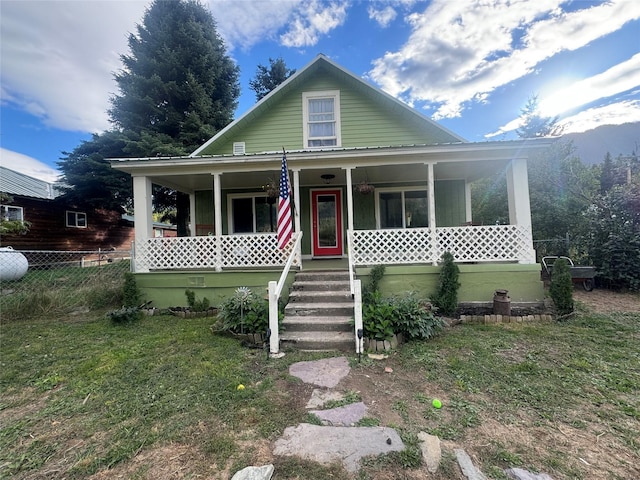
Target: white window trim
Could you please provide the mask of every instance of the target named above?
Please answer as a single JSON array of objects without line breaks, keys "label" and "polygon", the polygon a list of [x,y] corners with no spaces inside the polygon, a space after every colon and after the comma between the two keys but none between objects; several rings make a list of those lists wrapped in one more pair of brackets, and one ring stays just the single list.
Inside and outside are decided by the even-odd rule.
[{"label": "white window trim", "polygon": [[[303,129],[303,139],[304,149],[311,149],[315,150],[324,149],[338,148],[342,146],[341,139],[341,119],[340,96],[340,90],[328,90],[330,91],[302,92]],[[309,146],[309,131],[308,127],[309,121],[309,114],[308,101],[311,99],[318,99],[322,98],[334,98],[334,105],[336,140],[336,146],[327,146],[313,147]]]},{"label": "white window trim", "polygon": [[[66,212],[65,210],[65,223],[66,227],[75,228],[87,228],[88,224],[88,221],[87,216],[85,212],[71,211],[67,210]],[[75,224],[69,224],[68,220],[69,218],[69,213],[73,213],[75,216],[76,221]],[[85,221],[85,225],[78,225],[78,218],[80,215],[84,216]]]},{"label": "white window trim", "polygon": [[23,207],[16,206],[10,205],[1,205],[0,211],[0,215],[1,215],[3,219],[9,219],[8,212],[10,210],[14,210],[19,211],[19,219],[16,220],[24,222],[24,211]]},{"label": "white window trim", "polygon": [[375,205],[376,227],[378,229],[382,229],[381,225],[380,202],[380,193],[401,193],[402,201],[402,214],[403,224],[402,228],[407,228],[406,223],[405,200],[404,193],[412,191],[424,191],[427,195],[427,206],[429,201],[427,188],[422,186],[408,186],[404,187],[383,187],[375,189]]},{"label": "white window trim", "polygon": [[255,199],[252,203],[252,226],[253,232],[246,232],[236,233],[233,218],[233,199],[242,198],[266,198],[266,194],[263,192],[253,192],[249,193],[237,193],[227,194],[227,222],[229,234],[234,235],[254,235],[268,233],[272,232],[257,232],[256,219],[257,219]]}]

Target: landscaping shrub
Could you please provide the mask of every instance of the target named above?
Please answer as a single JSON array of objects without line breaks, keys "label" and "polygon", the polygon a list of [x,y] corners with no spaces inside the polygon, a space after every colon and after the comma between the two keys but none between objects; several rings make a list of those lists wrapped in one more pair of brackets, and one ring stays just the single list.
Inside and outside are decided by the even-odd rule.
[{"label": "landscaping shrub", "polygon": [[565,315],[573,312],[574,307],[573,294],[573,284],[569,265],[566,259],[560,258],[553,263],[549,293],[555,305],[559,315]]},{"label": "landscaping shrub", "polygon": [[394,320],[397,315],[396,309],[392,302],[382,298],[379,291],[374,291],[367,296],[366,304],[364,301],[362,306],[363,326],[363,334],[365,338],[373,339],[382,341],[391,339],[395,333],[394,326]]},{"label": "landscaping shrub", "polygon": [[387,299],[383,299],[379,291],[370,295],[367,303],[363,305],[363,329],[364,337],[380,341],[389,340],[395,335],[400,334],[407,340],[430,339],[443,327],[443,321],[433,315],[430,304],[425,299],[419,299],[414,293],[409,293],[405,296],[397,296]]},{"label": "landscaping shrub", "polygon": [[432,304],[444,315],[452,315],[456,310],[458,306],[458,297],[457,295],[460,284],[458,280],[459,276],[459,268],[454,262],[453,255],[449,252],[445,252],[442,258],[443,262],[439,278],[438,290],[431,298]]},{"label": "landscaping shrub", "polygon": [[140,319],[143,314],[141,310],[137,307],[123,307],[117,310],[111,311],[107,313],[107,317],[115,324],[127,324],[132,323]]},{"label": "landscaping shrub", "polygon": [[194,291],[188,289],[184,292],[187,298],[188,305],[191,310],[195,312],[204,312],[208,310],[210,306],[210,300],[204,296],[202,300],[196,300]]},{"label": "landscaping shrub", "polygon": [[393,299],[395,307],[396,316],[394,320],[394,332],[402,334],[406,340],[425,340],[433,337],[439,331],[443,328],[444,324],[441,318],[436,317],[431,310],[431,305],[426,301],[419,298],[415,294],[411,293],[406,296]]},{"label": "landscaping shrub", "polygon": [[376,265],[370,270],[370,274],[368,283],[363,289],[363,300],[368,301],[370,296],[379,291],[379,284],[386,271],[386,267],[383,265]]},{"label": "landscaping shrub", "polygon": [[141,304],[142,300],[142,295],[137,285],[134,274],[130,272],[126,272],[124,278],[124,284],[122,288],[122,303],[124,307],[137,307]]},{"label": "landscaping shrub", "polygon": [[[235,294],[224,301],[220,306],[218,314],[218,318],[219,322],[218,326],[220,330],[235,333],[265,333],[269,327],[269,307],[268,300],[258,297],[249,289],[245,287],[241,287],[236,290]],[[279,322],[282,320],[283,316],[279,308]]]}]

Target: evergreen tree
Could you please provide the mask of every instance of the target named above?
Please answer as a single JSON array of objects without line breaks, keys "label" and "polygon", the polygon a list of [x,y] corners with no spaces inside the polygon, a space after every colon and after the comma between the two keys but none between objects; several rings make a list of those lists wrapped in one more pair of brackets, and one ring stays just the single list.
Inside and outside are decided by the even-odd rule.
[{"label": "evergreen tree", "polygon": [[[210,12],[197,1],[189,0],[170,1],[154,0],[144,15],[142,24],[137,26],[137,35],[130,34],[128,41],[130,53],[121,56],[124,68],[114,76],[121,93],[111,98],[112,108],[108,111],[115,126],[122,130],[159,137],[188,153],[199,146],[232,121],[239,94],[239,69],[227,55],[224,43],[217,33],[215,22]],[[155,156],[156,152],[147,150],[143,155]]]},{"label": "evergreen tree", "polygon": [[609,152],[607,152],[602,166],[600,177],[600,193],[604,194],[612,188],[615,184],[615,174],[612,156]]},{"label": "evergreen tree", "polygon": [[452,315],[456,310],[458,306],[458,290],[461,285],[459,281],[459,267],[455,264],[453,255],[447,251],[442,255],[442,265],[439,277],[438,290],[430,299],[433,305],[444,315]]},{"label": "evergreen tree", "polygon": [[[132,205],[132,181],[129,175],[111,168],[106,158],[173,156],[189,154],[231,121],[239,93],[239,70],[227,55],[224,44],[218,35],[212,14],[196,0],[154,0],[146,11],[141,25],[137,25],[137,33],[129,36],[130,53],[121,56],[124,68],[115,74],[120,93],[112,97],[109,113],[114,128],[83,143],[70,152],[66,152],[59,165],[64,175],[63,182],[70,186],[65,197],[86,205],[112,208]],[[154,187],[154,207],[159,210],[169,211],[180,205],[177,222],[179,233],[186,234],[187,213],[180,198],[183,194]]]},{"label": "evergreen tree", "polygon": [[574,311],[573,288],[572,278],[568,262],[565,259],[561,258],[556,260],[553,264],[549,294],[553,301],[559,315],[566,315]]},{"label": "evergreen tree", "polygon": [[250,82],[250,88],[256,93],[256,101],[260,100],[288,78],[295,73],[296,69],[288,69],[283,59],[280,57],[276,59],[269,58],[270,67],[267,67],[261,64],[258,65],[256,75]]},{"label": "evergreen tree", "polygon": [[66,157],[62,158],[58,165],[63,174],[62,189],[64,193],[64,201],[75,205],[93,208],[104,208],[123,212],[132,206],[132,181],[130,175],[124,172],[111,168],[108,158],[116,158],[126,156],[127,137],[122,133],[117,131],[109,131],[100,135],[94,134],[90,140],[84,141],[71,152],[63,152]]},{"label": "evergreen tree", "polygon": [[558,124],[558,117],[545,117],[540,114],[538,110],[538,95],[532,95],[527,102],[521,111],[523,119],[523,125],[516,130],[516,132],[520,138],[532,138],[558,135],[562,133],[562,129]]}]

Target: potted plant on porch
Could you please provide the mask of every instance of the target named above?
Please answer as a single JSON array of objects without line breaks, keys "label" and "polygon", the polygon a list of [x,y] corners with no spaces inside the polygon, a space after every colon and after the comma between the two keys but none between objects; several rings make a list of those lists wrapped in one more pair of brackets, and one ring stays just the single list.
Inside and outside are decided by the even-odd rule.
[{"label": "potted plant on porch", "polygon": [[363,181],[356,185],[355,187],[355,191],[363,195],[367,195],[373,192],[374,192],[375,188],[374,186],[363,180]]}]

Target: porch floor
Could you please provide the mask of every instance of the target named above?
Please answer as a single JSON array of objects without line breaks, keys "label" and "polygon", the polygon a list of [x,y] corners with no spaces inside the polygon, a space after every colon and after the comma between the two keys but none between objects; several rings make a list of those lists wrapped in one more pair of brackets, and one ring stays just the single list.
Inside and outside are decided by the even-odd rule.
[{"label": "porch floor", "polygon": [[316,258],[312,259],[302,259],[302,271],[332,270],[347,270],[349,266],[348,259],[346,258],[337,258],[321,259]]}]

